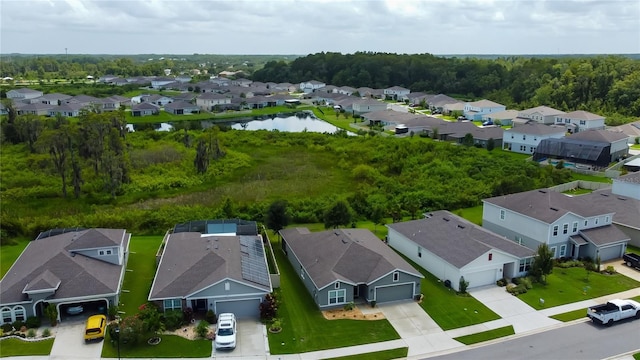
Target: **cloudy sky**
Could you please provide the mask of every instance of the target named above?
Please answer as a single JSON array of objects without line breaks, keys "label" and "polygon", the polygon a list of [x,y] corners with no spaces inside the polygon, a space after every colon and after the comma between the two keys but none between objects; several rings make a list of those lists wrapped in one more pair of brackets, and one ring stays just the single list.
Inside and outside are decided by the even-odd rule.
[{"label": "cloudy sky", "polygon": [[587,54],[640,53],[640,0],[248,0],[102,0],[0,0],[0,53],[64,54],[67,47],[68,53],[99,54],[299,54],[303,55],[324,51],[351,53],[358,51],[447,54],[541,54],[576,53]]}]

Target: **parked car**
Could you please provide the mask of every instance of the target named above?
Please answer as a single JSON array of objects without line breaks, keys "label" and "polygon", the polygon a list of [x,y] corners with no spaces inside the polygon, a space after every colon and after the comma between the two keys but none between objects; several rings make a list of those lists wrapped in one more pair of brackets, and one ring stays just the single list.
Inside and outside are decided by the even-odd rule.
[{"label": "parked car", "polygon": [[640,269],[640,255],[632,253],[627,253],[623,255],[623,260],[627,266],[632,267],[639,269]]},{"label": "parked car", "polygon": [[85,342],[88,342],[92,340],[100,340],[104,339],[107,320],[105,315],[93,315],[88,318],[86,324],[84,338]]},{"label": "parked car", "polygon": [[468,119],[464,116],[458,116],[457,119],[459,121],[463,121]]},{"label": "parked car", "polygon": [[214,344],[216,349],[235,349],[236,345],[236,319],[234,314],[230,313],[223,313],[219,315],[215,335]]},{"label": "parked car", "polygon": [[640,303],[632,300],[628,300],[614,299],[616,300],[611,300],[605,304],[593,306],[587,309],[587,315],[594,323],[603,324],[601,325],[611,326],[614,322],[629,318],[635,317],[636,319],[640,319]]},{"label": "parked car", "polygon": [[84,310],[82,305],[77,305],[75,306],[71,306],[66,309],[66,313],[69,315],[77,315],[83,313]]},{"label": "parked car", "polygon": [[492,120],[488,120],[486,121],[485,121],[481,124],[484,126],[494,125],[493,121]]}]

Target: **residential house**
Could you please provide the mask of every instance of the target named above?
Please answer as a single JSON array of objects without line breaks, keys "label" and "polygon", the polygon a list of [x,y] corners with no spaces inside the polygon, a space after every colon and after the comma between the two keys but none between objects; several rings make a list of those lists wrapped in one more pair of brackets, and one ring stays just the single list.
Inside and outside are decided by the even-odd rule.
[{"label": "residential house", "polygon": [[474,146],[487,147],[488,143],[493,140],[493,147],[501,147],[504,134],[504,130],[500,127],[494,126],[479,127],[468,121],[463,122],[444,122],[438,125],[425,128],[424,133],[428,136],[433,137],[437,133],[437,140],[454,142],[462,145],[468,133],[472,136]]},{"label": "residential house", "polygon": [[46,94],[38,98],[32,99],[45,104],[54,105],[58,105],[62,104],[72,97],[71,95],[56,93],[49,93],[51,94]]},{"label": "residential house", "polygon": [[246,87],[247,87],[251,86],[252,82],[251,80],[243,78],[238,78],[240,79],[231,80],[231,85]]},{"label": "residential house", "polygon": [[203,313],[211,309],[215,314],[230,312],[240,318],[259,319],[259,307],[266,295],[272,292],[272,287],[268,269],[263,240],[258,233],[254,221],[253,226],[256,232],[243,233],[242,228],[251,228],[242,220],[234,222],[230,221],[202,221],[176,225],[172,233],[167,233],[163,241],[163,247],[148,299],[157,303],[163,311],[191,309]]},{"label": "residential house", "polygon": [[123,229],[76,229],[56,229],[41,233],[35,240],[30,242],[0,281],[0,324],[12,323],[16,321],[24,321],[30,316],[44,317],[44,308],[47,303],[55,305],[58,313],[57,321],[64,321],[67,307],[82,305],[87,312],[101,313],[106,314],[108,307],[119,304],[119,296],[125,271],[129,248],[130,234]]},{"label": "residential house", "polygon": [[565,129],[563,126],[547,125],[532,121],[530,121],[524,124],[515,126],[510,129],[505,130],[503,137],[503,149],[524,154],[533,154],[542,140],[552,138],[558,139],[565,136]]},{"label": "residential house", "polygon": [[223,77],[213,77],[215,78],[210,78],[210,80],[209,81],[214,84],[220,86],[230,86],[231,84],[231,80],[227,78]]},{"label": "residential house", "polygon": [[103,83],[109,83],[114,79],[118,78],[118,76],[116,75],[111,74],[107,74],[102,76],[96,81]]},{"label": "residential house", "polygon": [[357,101],[353,102],[352,106],[352,110],[354,114],[360,114],[360,115],[365,113],[379,111],[387,109],[387,103],[380,101],[372,99],[362,99]]},{"label": "residential house", "polygon": [[338,87],[335,91],[339,94],[347,95],[350,96],[357,91],[355,88],[348,86],[341,86],[343,87]]},{"label": "residential house", "polygon": [[522,110],[518,113],[518,117],[527,119],[543,124],[548,124],[546,125],[554,124],[556,116],[560,116],[566,113],[560,110],[555,109],[547,106],[539,106],[532,108]]},{"label": "residential house", "polygon": [[133,105],[131,110],[132,114],[132,116],[137,117],[147,116],[152,115],[158,115],[160,110],[160,107],[151,103],[143,102],[142,103],[136,104]]},{"label": "residential house", "polygon": [[309,80],[311,81],[301,82],[299,88],[302,92],[307,93],[315,92],[316,91],[326,86],[326,84],[322,82],[314,80]]},{"label": "residential house", "polygon": [[410,90],[399,86],[392,86],[394,87],[384,88],[383,93],[386,99],[396,100],[403,101],[410,92]]},{"label": "residential house", "polygon": [[145,95],[141,97],[141,102],[145,102],[153,104],[161,107],[165,105],[174,101],[173,98],[167,96],[155,94],[151,94],[153,95]]},{"label": "residential house", "polygon": [[200,113],[200,108],[196,105],[182,100],[178,100],[167,104],[164,106],[164,110],[169,113],[175,115],[179,115],[196,113]]},{"label": "residential house", "polygon": [[606,167],[611,163],[619,160],[627,156],[629,149],[626,135],[605,130],[588,130],[566,136],[563,138],[553,138],[543,139],[535,150],[533,159],[536,161],[542,161],[548,159],[562,160],[571,164],[577,164],[584,165],[585,168],[602,167]]},{"label": "residential house", "polygon": [[280,83],[276,84],[275,89],[279,90],[283,90],[292,93],[299,89],[298,88],[296,85],[289,83],[285,83]]},{"label": "residential house", "polygon": [[175,78],[165,77],[157,77],[151,80],[151,87],[155,89],[161,89],[166,87],[167,85],[172,83],[176,81],[176,79]]},{"label": "residential house", "polygon": [[404,98],[409,104],[414,105],[420,105],[422,101],[425,101],[425,107],[426,105],[426,99],[435,95],[427,94],[426,94],[422,92],[413,92],[404,96]]},{"label": "residential house", "polygon": [[[463,114],[465,103],[461,101],[454,103],[448,103],[441,106],[441,110],[442,114],[450,115],[455,112],[460,113],[458,114]],[[435,107],[438,108],[438,106]]]},{"label": "residential house", "polygon": [[34,115],[48,115],[50,110],[54,109],[58,105],[54,105],[44,104],[39,102],[35,103],[25,104],[18,107],[16,106],[17,115],[25,115],[29,114]]},{"label": "residential house", "polygon": [[482,115],[481,120],[484,122],[488,121],[496,124],[497,125],[512,125],[512,121],[518,116],[518,110],[503,110],[505,111],[496,112]]},{"label": "residential house", "polygon": [[189,83],[192,79],[192,77],[188,75],[180,75],[175,78],[175,81],[182,83]]},{"label": "residential house", "polygon": [[226,104],[231,104],[231,98],[225,96],[220,94],[214,93],[203,93],[196,98],[196,105],[202,109],[209,111],[215,110],[214,108],[223,106]]},{"label": "residential house", "polygon": [[640,120],[634,122],[621,125],[607,128],[607,130],[623,133],[628,136],[628,144],[636,144],[636,139],[640,139]]},{"label": "residential house", "polygon": [[[461,103],[466,106],[466,103],[456,99],[443,94],[439,94],[437,95],[433,95],[426,98],[426,103],[431,111],[435,113],[445,113],[445,106],[449,105],[450,108],[452,104],[457,104]],[[464,111],[464,105],[462,109]]]},{"label": "residential house", "polygon": [[473,288],[493,284],[501,278],[511,278],[525,275],[530,266],[535,255],[534,251],[468,221],[448,211],[441,210],[427,213],[423,219],[389,224],[388,239],[389,245],[408,258],[431,273],[447,285],[458,291],[461,277],[468,282],[468,287]]},{"label": "residential house", "polygon": [[338,229],[312,233],[307,228],[290,228],[279,231],[282,238],[282,249],[319,309],[342,307],[346,304],[359,300],[381,303],[403,300],[410,300],[420,294],[420,283],[423,276],[370,231],[365,229]]},{"label": "residential house", "polygon": [[467,119],[472,120],[481,120],[483,115],[500,112],[506,110],[506,106],[489,100],[484,99],[478,101],[465,103],[463,114]]},{"label": "residential house", "polygon": [[609,208],[582,196],[570,196],[547,189],[541,189],[491,198],[483,200],[483,227],[506,237],[531,249],[536,249],[542,244],[548,244],[554,258],[598,258],[602,261],[620,258],[625,251],[630,238],[612,223],[614,212]]},{"label": "residential house", "polygon": [[48,111],[48,116],[53,117],[57,116],[58,114],[64,117],[79,117],[80,113],[85,107],[84,105],[76,103],[62,103],[64,104],[54,106]]},{"label": "residential house", "polygon": [[573,133],[588,130],[600,130],[605,129],[605,117],[585,111],[580,110],[558,115],[555,116],[555,124],[560,125],[564,124],[567,128],[567,132]]},{"label": "residential house", "polygon": [[94,105],[101,106],[102,106],[102,100],[98,98],[92,96],[81,94],[80,94],[66,100],[67,103],[74,103],[82,105],[86,107]]},{"label": "residential house", "polygon": [[[613,193],[619,195],[636,199],[636,200],[640,200],[640,172],[633,172],[613,179],[613,185],[612,189]],[[640,222],[638,224],[640,227]]]},{"label": "residential house", "polygon": [[14,89],[7,91],[6,95],[8,99],[15,101],[21,101],[38,98],[44,95],[42,91],[40,91],[27,88],[17,88],[19,89]]}]

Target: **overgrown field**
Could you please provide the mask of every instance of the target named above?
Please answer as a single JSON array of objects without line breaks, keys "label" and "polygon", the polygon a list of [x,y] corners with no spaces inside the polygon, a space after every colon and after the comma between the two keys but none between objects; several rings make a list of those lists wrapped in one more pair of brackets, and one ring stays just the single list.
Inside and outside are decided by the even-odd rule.
[{"label": "overgrown field", "polygon": [[[226,130],[222,131],[182,130],[170,132],[143,131],[127,134],[125,142],[129,182],[122,184],[115,198],[105,190],[105,177],[94,170],[89,159],[80,159],[82,174],[81,196],[76,200],[71,191],[66,199],[62,197],[62,182],[48,151],[38,148],[32,153],[27,145],[3,142],[0,150],[1,200],[0,226],[5,236],[33,236],[44,229],[73,226],[126,228],[138,234],[160,234],[177,222],[215,217],[240,217],[262,221],[265,208],[274,200],[287,199],[293,223],[321,223],[325,208],[338,200],[346,199],[358,219],[369,219],[373,206],[382,206],[389,216],[415,216],[426,210],[447,209],[452,210],[479,205],[482,198],[548,186],[568,181],[571,175],[568,171],[545,167],[513,157],[498,149],[492,151],[437,142],[425,138],[359,137],[310,133]],[[200,174],[194,165],[197,139],[214,136],[224,155],[210,160],[207,170]]]}]

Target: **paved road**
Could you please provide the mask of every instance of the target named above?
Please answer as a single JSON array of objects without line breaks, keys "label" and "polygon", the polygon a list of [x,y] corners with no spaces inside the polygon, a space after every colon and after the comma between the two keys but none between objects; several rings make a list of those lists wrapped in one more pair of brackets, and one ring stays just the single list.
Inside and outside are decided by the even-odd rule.
[{"label": "paved road", "polygon": [[591,359],[604,359],[631,351],[640,349],[640,320],[633,320],[616,324],[611,327],[598,326],[589,322],[580,323],[507,341],[441,356],[429,359],[455,360],[504,359],[578,359],[582,360]]}]

